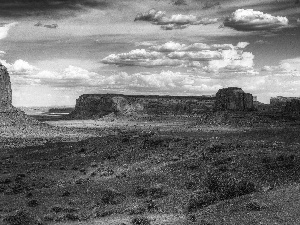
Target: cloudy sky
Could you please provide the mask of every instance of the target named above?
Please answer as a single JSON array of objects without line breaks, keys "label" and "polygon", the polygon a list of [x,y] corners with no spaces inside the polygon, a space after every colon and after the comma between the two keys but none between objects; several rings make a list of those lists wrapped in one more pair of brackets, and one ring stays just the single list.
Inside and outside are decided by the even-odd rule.
[{"label": "cloudy sky", "polygon": [[220,87],[238,86],[258,97],[261,102],[268,102],[270,97],[279,95],[288,96],[300,96],[300,0],[251,0],[247,1],[235,0],[77,0],[2,0],[0,7],[0,62],[7,67],[11,75],[13,94],[13,105],[18,106],[35,106],[74,105],[77,97],[84,93],[162,94],[167,95],[200,95],[215,94]]}]

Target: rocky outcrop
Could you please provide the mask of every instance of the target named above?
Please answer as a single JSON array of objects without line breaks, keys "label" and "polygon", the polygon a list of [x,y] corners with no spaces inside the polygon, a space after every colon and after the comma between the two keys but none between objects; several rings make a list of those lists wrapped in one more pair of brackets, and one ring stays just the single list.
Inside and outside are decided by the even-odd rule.
[{"label": "rocky outcrop", "polygon": [[23,112],[12,105],[12,92],[10,78],[9,74],[5,66],[4,66],[0,64],[0,126],[13,126],[34,124],[38,124],[38,121],[35,120],[29,117]]},{"label": "rocky outcrop", "polygon": [[224,88],[219,90],[216,95],[216,99],[215,108],[216,111],[228,111],[226,110],[233,111],[250,111],[254,110],[253,97],[250,93],[245,93],[241,88],[233,87],[227,87],[229,88]]},{"label": "rocky outcrop", "polygon": [[197,114],[206,111],[212,110],[214,104],[215,98],[210,96],[177,96],[137,95],[106,94],[86,94],[80,96],[76,101],[75,110],[67,117],[73,119],[84,119],[101,117],[113,113],[116,115],[161,115],[190,114]]},{"label": "rocky outcrop", "polygon": [[270,106],[271,106],[273,111],[284,113],[290,113],[296,109],[297,107],[297,102],[300,101],[300,98],[298,97],[290,97],[278,96],[276,97],[272,97],[270,100]]},{"label": "rocky outcrop", "polygon": [[295,113],[299,114],[300,112],[300,99],[293,99],[290,101],[286,102],[286,104],[284,108],[284,112],[287,113],[291,114]]},{"label": "rocky outcrop", "polygon": [[8,75],[7,68],[0,64],[0,112],[3,111],[5,111],[4,112],[13,110],[12,101],[12,92],[9,74]]}]

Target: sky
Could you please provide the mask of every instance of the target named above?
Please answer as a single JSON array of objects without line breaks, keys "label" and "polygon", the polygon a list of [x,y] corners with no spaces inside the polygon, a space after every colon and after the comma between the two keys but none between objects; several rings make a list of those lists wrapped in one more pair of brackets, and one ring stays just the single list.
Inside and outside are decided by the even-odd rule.
[{"label": "sky", "polygon": [[221,88],[240,86],[244,91],[257,96],[259,101],[269,104],[269,98],[277,96],[300,96],[300,0],[251,0],[247,1],[233,0],[75,0],[2,0],[0,7],[0,62],[9,70],[13,92],[13,105],[18,106],[50,106],[75,105],[76,100],[81,94],[100,93],[180,95],[213,95]]}]

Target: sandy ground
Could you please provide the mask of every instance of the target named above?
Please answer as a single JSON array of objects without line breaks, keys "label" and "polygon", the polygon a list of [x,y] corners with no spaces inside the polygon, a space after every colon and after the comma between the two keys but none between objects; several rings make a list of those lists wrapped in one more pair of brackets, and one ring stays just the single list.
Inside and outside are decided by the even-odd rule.
[{"label": "sandy ground", "polygon": [[[207,225],[243,225],[254,224],[279,225],[300,224],[299,208],[300,204],[299,185],[300,145],[299,126],[265,127],[256,128],[219,125],[202,125],[193,119],[177,118],[173,120],[159,120],[154,121],[123,119],[113,119],[96,120],[71,120],[49,121],[40,126],[2,127],[0,141],[2,148],[0,155],[1,162],[0,175],[0,220],[20,209],[25,209],[42,219],[52,219],[46,223],[53,225],[110,225],[131,224],[132,217],[145,216],[151,221],[151,225],[186,225],[190,224]],[[255,192],[212,202],[204,207],[200,207],[194,212],[185,212],[191,197],[207,188],[205,181],[209,172],[254,182],[257,188]],[[157,185],[168,194],[160,193],[158,197],[149,196],[141,197],[136,194],[136,188],[140,186],[146,190]],[[121,202],[113,203],[102,200],[103,192],[113,190],[111,195],[123,196]],[[148,198],[152,199],[157,207],[153,210],[144,209]],[[143,208],[143,213],[129,213],[137,206]],[[52,211],[58,205],[62,211],[56,214]],[[195,215],[196,223],[190,220],[189,215]],[[29,205],[33,200],[37,202],[33,207]],[[109,212],[103,216],[97,215]],[[66,191],[70,193],[63,196]],[[72,219],[68,219],[71,213]]]}]

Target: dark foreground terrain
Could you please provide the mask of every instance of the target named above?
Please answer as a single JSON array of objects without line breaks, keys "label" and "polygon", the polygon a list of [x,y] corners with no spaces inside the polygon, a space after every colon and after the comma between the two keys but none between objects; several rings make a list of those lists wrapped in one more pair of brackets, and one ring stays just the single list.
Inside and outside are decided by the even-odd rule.
[{"label": "dark foreground terrain", "polygon": [[[0,224],[18,225],[45,224],[132,224],[137,225],[160,224],[197,224],[201,225],[238,224],[300,224],[300,184],[300,137],[299,132],[300,126],[296,120],[289,120],[279,124],[273,121],[270,125],[270,118],[261,121],[250,115],[246,119],[240,115],[235,115],[236,122],[227,124],[224,118],[219,124],[211,123],[209,118],[149,118],[136,122],[111,118],[95,121],[66,121],[65,125],[102,128],[106,125],[106,133],[101,137],[93,137],[76,142],[61,142],[1,150],[0,155]],[[64,121],[59,121],[55,126],[64,126]]]}]

